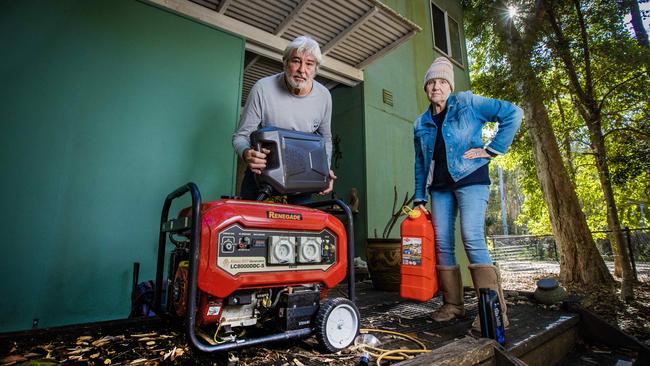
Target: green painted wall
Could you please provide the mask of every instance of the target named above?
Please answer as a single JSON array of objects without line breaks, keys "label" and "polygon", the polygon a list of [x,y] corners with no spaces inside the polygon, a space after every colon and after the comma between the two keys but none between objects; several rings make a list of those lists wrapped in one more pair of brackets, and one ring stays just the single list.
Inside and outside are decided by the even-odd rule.
[{"label": "green painted wall", "polygon": [[[393,186],[397,186],[400,195],[399,204],[406,192],[413,193],[413,162],[412,121],[429,106],[423,90],[423,77],[432,61],[440,55],[433,47],[429,0],[407,1],[383,1],[392,8],[420,26],[422,31],[410,40],[367,68],[365,72],[364,92],[366,148],[367,152],[366,159],[368,175],[368,196],[374,198],[369,201],[368,216],[368,235],[373,236],[375,228],[380,234],[389,216],[393,198]],[[455,78],[456,90],[468,89],[469,81],[468,71],[455,65]],[[456,19],[462,19],[462,10],[456,1],[439,2],[438,6],[448,6],[449,15],[455,14]],[[382,96],[383,88],[393,93],[394,102],[393,107],[383,103]],[[392,236],[398,235],[395,231]]]},{"label": "green painted wall", "polygon": [[32,328],[32,318],[38,318],[40,327],[127,317],[129,311],[132,262],[142,262],[141,279],[153,278],[160,211],[165,195],[187,181],[197,182],[205,199],[233,193],[234,158],[229,139],[237,123],[244,48],[244,40],[136,1],[95,1],[79,0],[35,1],[14,0],[0,2],[0,40],[3,50],[0,60],[0,122],[1,201],[3,208],[0,214],[3,235],[0,271],[0,332]]},{"label": "green painted wall", "polygon": [[[422,31],[408,41],[368,67],[365,71],[363,87],[365,124],[364,129],[366,148],[367,193],[368,197],[367,218],[368,237],[374,237],[374,230],[380,235],[390,215],[393,203],[393,186],[397,187],[399,195],[397,204],[401,203],[406,192],[413,195],[414,183],[414,156],[412,130],[412,121],[430,105],[423,90],[423,78],[432,61],[442,55],[433,47],[432,29],[429,0],[383,0],[384,3],[421,27]],[[462,9],[459,2],[454,0],[435,0],[438,6],[448,11],[449,15],[458,21],[462,22]],[[467,68],[455,64],[455,91],[466,90],[469,86],[469,73]],[[467,263],[459,233],[457,229],[457,258],[463,268]],[[393,93],[393,106],[383,103],[382,96],[383,88]],[[399,237],[399,228],[397,225],[391,236]],[[464,64],[468,65],[464,43],[463,46]],[[463,273],[466,284],[470,279],[467,273]]]},{"label": "green painted wall", "polygon": [[337,195],[346,202],[350,201],[350,188],[357,188],[358,195],[360,202],[359,212],[354,214],[355,248],[356,256],[365,257],[365,244],[367,220],[367,197],[365,176],[366,176],[365,166],[364,131],[363,86],[359,85],[355,87],[347,87],[342,85],[331,90],[333,104],[332,119],[332,132],[335,139],[340,139],[338,145],[340,155],[332,160],[333,169],[338,177],[334,189]]}]

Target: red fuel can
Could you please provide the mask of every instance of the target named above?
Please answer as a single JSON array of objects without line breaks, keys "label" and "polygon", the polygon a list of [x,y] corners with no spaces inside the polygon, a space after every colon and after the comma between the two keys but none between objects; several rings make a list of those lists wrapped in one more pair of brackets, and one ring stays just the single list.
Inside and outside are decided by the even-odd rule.
[{"label": "red fuel can", "polygon": [[438,289],[438,285],[435,264],[434,232],[430,214],[424,212],[419,209],[411,210],[400,226],[401,240],[401,261],[400,270],[401,274],[400,295],[402,298],[420,301],[428,301],[435,295]]}]

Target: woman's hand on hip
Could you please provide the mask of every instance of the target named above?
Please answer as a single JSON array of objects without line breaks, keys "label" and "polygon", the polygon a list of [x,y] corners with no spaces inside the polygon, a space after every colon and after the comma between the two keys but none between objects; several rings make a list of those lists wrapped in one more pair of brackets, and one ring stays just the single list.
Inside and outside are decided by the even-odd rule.
[{"label": "woman's hand on hip", "polygon": [[468,150],[463,154],[463,158],[468,159],[485,158],[489,158],[491,157],[484,148],[473,148]]}]

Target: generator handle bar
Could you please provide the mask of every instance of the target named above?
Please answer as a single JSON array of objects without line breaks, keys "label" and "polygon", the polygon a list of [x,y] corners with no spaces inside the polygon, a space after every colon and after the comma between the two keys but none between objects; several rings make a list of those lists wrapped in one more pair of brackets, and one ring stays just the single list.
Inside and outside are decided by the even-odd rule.
[{"label": "generator handle bar", "polygon": [[[163,312],[161,308],[162,300],[163,275],[165,258],[166,240],[166,232],[162,230],[163,226],[168,220],[169,211],[171,206],[171,202],[175,199],[182,196],[188,192],[190,192],[192,200],[191,221],[191,248],[198,248],[198,244],[200,231],[201,197],[199,190],[196,184],[192,182],[188,183],[171,192],[166,198],[164,202],[161,217],[157,258],[157,263],[155,283],[153,308],[155,313],[161,315]],[[193,271],[192,265],[190,262],[190,273]],[[195,254],[198,256],[198,249]],[[196,268],[194,268],[195,274],[196,276]]]},{"label": "generator handle bar", "polygon": [[347,218],[345,226],[346,226],[347,242],[348,270],[348,299],[353,302],[356,303],[355,278],[354,264],[355,248],[353,218],[352,212],[348,205],[339,199],[335,197],[334,199],[323,201],[315,201],[302,204],[304,206],[314,208],[335,205],[341,208],[344,212]]}]

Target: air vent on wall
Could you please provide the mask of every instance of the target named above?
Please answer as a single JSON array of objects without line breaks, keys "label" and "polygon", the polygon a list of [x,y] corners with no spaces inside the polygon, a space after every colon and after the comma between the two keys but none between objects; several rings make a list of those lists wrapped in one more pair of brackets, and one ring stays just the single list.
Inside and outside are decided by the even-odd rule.
[{"label": "air vent on wall", "polygon": [[389,105],[389,106],[393,106],[393,95],[391,91],[384,89],[382,89],[382,97],[383,103]]}]

